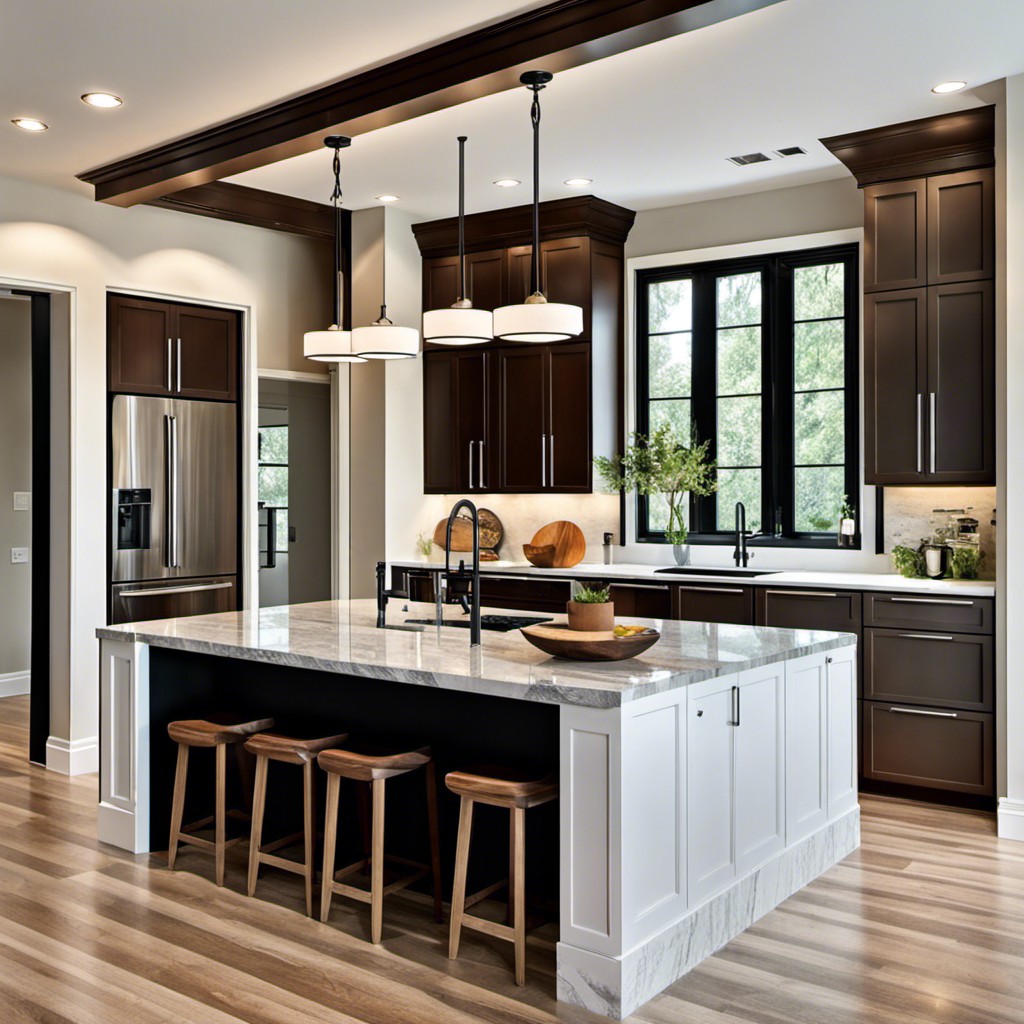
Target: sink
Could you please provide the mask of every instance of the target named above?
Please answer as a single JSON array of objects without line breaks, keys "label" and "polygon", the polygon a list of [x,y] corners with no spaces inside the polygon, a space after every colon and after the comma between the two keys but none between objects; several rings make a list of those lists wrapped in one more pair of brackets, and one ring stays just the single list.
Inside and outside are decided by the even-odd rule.
[{"label": "sink", "polygon": [[775,574],[780,570],[755,570],[739,568],[706,568],[690,566],[674,566],[655,570],[657,573],[690,576],[703,576],[733,578],[751,578]]}]

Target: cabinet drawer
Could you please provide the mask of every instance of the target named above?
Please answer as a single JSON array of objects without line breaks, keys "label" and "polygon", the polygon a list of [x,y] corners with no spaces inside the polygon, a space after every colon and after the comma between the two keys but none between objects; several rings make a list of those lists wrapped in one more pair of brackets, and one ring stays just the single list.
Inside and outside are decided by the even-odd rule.
[{"label": "cabinet drawer", "polygon": [[859,632],[861,624],[861,596],[859,592],[817,590],[779,590],[764,588],[757,593],[757,624],[785,628],[818,629],[845,632]]},{"label": "cabinet drawer", "polygon": [[982,795],[992,795],[994,791],[993,718],[991,714],[962,711],[941,711],[907,707],[902,704],[863,702],[863,775],[870,779]]},{"label": "cabinet drawer", "polygon": [[994,692],[993,641],[991,637],[966,634],[919,632],[866,628],[864,645],[864,698],[868,700],[894,701],[956,709],[993,711]]},{"label": "cabinet drawer", "polygon": [[625,583],[617,583],[611,585],[611,598],[615,607],[615,614],[617,618],[632,616],[647,618],[668,619],[672,617],[672,595],[669,585],[652,585]]},{"label": "cabinet drawer", "polygon": [[486,607],[565,613],[567,603],[570,597],[570,583],[566,581],[529,579],[492,578],[485,576],[481,580],[481,594],[482,604]]},{"label": "cabinet drawer", "polygon": [[991,634],[993,630],[993,598],[947,597],[875,593],[865,593],[865,625],[898,628],[920,628],[943,631]]},{"label": "cabinet drawer", "polygon": [[710,583],[674,586],[672,617],[676,619],[748,625],[753,624],[753,588],[738,586],[718,586]]}]

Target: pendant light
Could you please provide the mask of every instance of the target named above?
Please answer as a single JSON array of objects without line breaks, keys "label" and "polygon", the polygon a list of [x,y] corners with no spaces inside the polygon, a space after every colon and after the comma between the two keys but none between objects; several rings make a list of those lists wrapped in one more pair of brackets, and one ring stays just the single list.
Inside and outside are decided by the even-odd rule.
[{"label": "pendant light", "polygon": [[494,337],[502,341],[549,342],[565,340],[581,334],[583,329],[583,312],[581,307],[568,304],[548,302],[541,289],[539,270],[540,248],[539,213],[539,132],[541,116],[539,93],[554,77],[550,72],[537,70],[524,73],[519,80],[533,93],[531,108],[531,121],[533,133],[533,166],[534,184],[533,207],[533,237],[531,267],[531,292],[523,303],[501,307],[493,311]]},{"label": "pendant light", "polygon": [[352,333],[342,328],[341,229],[342,212],[340,206],[342,195],[340,180],[340,150],[351,145],[351,139],[343,136],[330,136],[324,139],[325,146],[334,151],[333,160],[334,188],[331,197],[335,212],[334,257],[334,289],[335,321],[328,329],[304,333],[304,354],[306,358],[322,362],[357,363],[366,361],[352,352]]},{"label": "pendant light", "polygon": [[449,308],[426,311],[423,315],[423,337],[425,341],[453,346],[477,344],[489,341],[493,338],[493,317],[489,311],[474,309],[471,300],[466,294],[465,271],[464,196],[464,149],[467,137],[461,135],[458,139],[459,147],[459,203],[458,226],[458,300]]}]

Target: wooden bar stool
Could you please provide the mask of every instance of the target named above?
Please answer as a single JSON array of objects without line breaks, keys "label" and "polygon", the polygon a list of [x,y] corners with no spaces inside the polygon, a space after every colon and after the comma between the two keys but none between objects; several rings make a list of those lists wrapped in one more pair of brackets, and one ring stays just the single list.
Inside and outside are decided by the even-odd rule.
[{"label": "wooden bar stool", "polygon": [[[265,864],[303,876],[305,883],[306,915],[313,917],[313,886],[316,869],[314,850],[316,838],[316,786],[314,764],[318,752],[345,743],[347,733],[308,739],[296,738],[268,732],[259,732],[245,741],[245,750],[256,757],[256,769],[248,873],[248,896],[255,896],[260,864]],[[274,841],[265,846],[261,845],[266,799],[267,776],[270,761],[301,766],[303,770],[303,802],[304,814],[303,831]],[[276,851],[291,845],[300,839],[304,840],[304,858],[301,863],[274,855]]]},{"label": "wooden bar stool", "polygon": [[[273,720],[267,718],[241,722],[221,721],[216,719],[202,720],[182,720],[169,723],[168,732],[171,739],[178,743],[178,751],[172,805],[168,857],[168,868],[174,869],[179,842],[189,844],[214,853],[216,884],[223,887],[225,851],[244,837],[225,842],[226,757],[227,747],[242,744],[252,734],[273,727]],[[183,827],[182,824],[190,747],[215,748],[215,806],[213,815]],[[213,822],[215,838],[212,842],[191,834]]]},{"label": "wooden bar stool", "polygon": [[[525,904],[525,810],[557,799],[558,785],[555,776],[531,777],[511,769],[487,767],[471,772],[452,772],[445,776],[445,784],[450,791],[460,796],[461,800],[450,924],[449,959],[457,958],[462,926],[514,942],[515,950],[515,981],[518,986],[525,986],[525,949],[526,927]],[[506,881],[498,882],[467,898],[466,885],[473,812],[473,806],[476,802],[509,809],[510,815],[510,876],[507,881],[509,892],[509,924],[502,924],[464,913],[468,908],[504,886]]]},{"label": "wooden bar stool", "polygon": [[[430,747],[424,747],[413,750],[389,754],[364,753],[353,750],[326,750],[317,755],[318,764],[328,775],[320,920],[328,921],[333,893],[337,893],[371,904],[371,940],[375,945],[381,942],[383,898],[428,875],[432,877],[435,920],[441,922],[441,895],[438,838],[436,777]],[[387,779],[408,773],[422,767],[425,773],[431,865],[384,855],[385,787]],[[334,866],[341,778],[370,783],[372,824],[369,856],[336,871]],[[383,871],[385,859],[413,869],[412,873],[385,885]],[[345,883],[341,880],[368,867],[370,871],[371,882],[369,891]]]}]

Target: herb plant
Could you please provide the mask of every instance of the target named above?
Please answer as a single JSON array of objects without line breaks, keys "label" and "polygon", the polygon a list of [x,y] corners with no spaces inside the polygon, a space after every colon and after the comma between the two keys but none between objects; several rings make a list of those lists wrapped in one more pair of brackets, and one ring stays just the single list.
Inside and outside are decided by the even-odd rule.
[{"label": "herb plant", "polygon": [[978,551],[972,548],[962,547],[952,548],[950,566],[953,578],[958,579],[977,579],[981,559]]},{"label": "herb plant", "polygon": [[897,572],[906,578],[922,578],[926,576],[925,559],[923,552],[903,545],[894,545],[891,554],[893,565]]},{"label": "herb plant", "polygon": [[575,602],[581,604],[602,604],[610,602],[610,586],[590,586],[577,583],[577,590],[572,599]]}]

